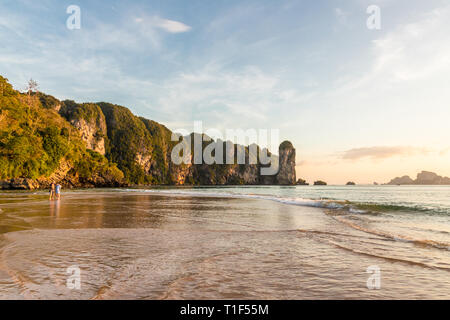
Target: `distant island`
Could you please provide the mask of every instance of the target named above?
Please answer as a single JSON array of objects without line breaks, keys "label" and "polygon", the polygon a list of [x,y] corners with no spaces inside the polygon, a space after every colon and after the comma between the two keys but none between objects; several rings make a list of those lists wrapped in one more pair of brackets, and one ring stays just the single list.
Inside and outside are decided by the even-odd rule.
[{"label": "distant island", "polygon": [[[110,187],[140,185],[296,185],[295,164],[295,150],[291,142],[285,141],[280,144],[278,152],[279,168],[278,173],[273,175],[262,175],[260,169],[269,166],[258,158],[259,153],[252,153],[253,148],[219,140],[215,141],[201,133],[191,133],[191,137],[200,136],[202,152],[213,143],[224,146],[223,158],[230,153],[236,157],[237,151],[245,155],[245,163],[221,164],[194,163],[192,154],[190,163],[175,164],[171,159],[172,150],[178,142],[172,141],[172,131],[160,123],[134,115],[130,110],[125,107],[105,102],[87,103],[77,103],[71,100],[61,101],[54,97],[38,91],[36,82],[30,80],[27,92],[20,92],[14,89],[5,77],[0,76],[0,189],[31,189],[48,188],[51,183],[59,183],[67,188],[100,187]],[[250,164],[249,157],[257,160]]]},{"label": "distant island", "polygon": [[306,182],[306,180],[300,178],[298,179],[296,184],[298,185],[302,185],[306,186],[310,184]]},{"label": "distant island", "polygon": [[444,177],[440,176],[433,172],[425,171],[421,171],[423,172],[417,174],[417,178],[414,180],[406,175],[401,177],[397,177],[391,180],[387,185],[450,185],[450,177]]}]

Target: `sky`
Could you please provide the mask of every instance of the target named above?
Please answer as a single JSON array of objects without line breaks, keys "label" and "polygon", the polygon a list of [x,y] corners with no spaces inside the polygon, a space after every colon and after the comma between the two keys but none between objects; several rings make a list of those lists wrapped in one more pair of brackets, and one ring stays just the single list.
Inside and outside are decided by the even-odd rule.
[{"label": "sky", "polygon": [[[216,128],[224,133],[226,129],[279,130],[280,140],[290,140],[297,151],[297,177],[308,181],[325,180],[330,184],[387,182],[396,176],[409,175],[413,177],[423,169],[450,177],[450,3],[446,0],[325,0],[321,1],[289,0],[266,1],[228,0],[88,1],[40,0],[1,0],[0,6],[0,75],[9,79],[16,89],[23,90],[29,78],[37,80],[42,91],[61,99],[71,99],[78,102],[107,101],[128,107],[136,114],[162,123],[173,130],[182,129],[193,131],[193,121],[203,121],[203,129]],[[80,8],[80,29],[67,29],[67,8],[73,4]],[[380,29],[368,29],[367,22],[373,13],[366,10],[371,4],[380,7]]]}]

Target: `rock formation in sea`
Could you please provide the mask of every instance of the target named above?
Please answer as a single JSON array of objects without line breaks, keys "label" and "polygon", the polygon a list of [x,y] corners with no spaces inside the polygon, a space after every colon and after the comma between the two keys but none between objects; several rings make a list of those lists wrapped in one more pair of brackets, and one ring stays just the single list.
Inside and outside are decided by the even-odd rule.
[{"label": "rock formation in sea", "polygon": [[295,168],[296,158],[296,153],[295,149],[290,141],[285,141],[280,144],[279,149],[279,171],[276,177],[276,184],[281,185],[294,185],[296,182],[296,173]]},{"label": "rock formation in sea", "polygon": [[347,185],[356,185],[356,183],[352,181],[350,181],[345,184]]},{"label": "rock formation in sea", "polygon": [[299,185],[308,185],[310,184],[306,182],[306,180],[300,178],[298,179],[296,184]]},{"label": "rock formation in sea", "polygon": [[440,176],[435,173],[426,171],[422,171],[422,172],[417,174],[417,177],[415,181],[415,184],[424,185],[450,185],[450,178],[448,177],[444,177]]},{"label": "rock formation in sea", "polygon": [[323,181],[319,180],[317,181],[315,181],[314,184],[316,186],[323,186],[327,185],[327,183]]},{"label": "rock formation in sea", "polygon": [[390,181],[387,185],[450,185],[450,177],[444,177],[440,176],[433,172],[423,171],[417,174],[417,178],[414,180],[407,175],[400,177],[395,178]]},{"label": "rock formation in sea", "polygon": [[398,177],[397,177],[391,180],[388,184],[391,185],[403,185],[414,184],[414,180],[409,177],[410,176],[404,175],[406,176]]},{"label": "rock formation in sea", "polygon": [[[296,184],[295,165],[295,149],[290,141],[285,141],[279,145],[278,157],[267,152],[275,161],[278,170],[270,175],[264,175],[262,169],[271,166],[260,162],[259,153],[253,154],[253,148],[220,141],[215,141],[204,135],[192,134],[183,138],[190,137],[191,143],[197,138],[201,138],[201,152],[207,148],[223,146],[225,153],[234,152],[235,156],[240,150],[245,156],[245,163],[222,164],[216,163],[208,164],[203,160],[199,163],[195,162],[192,154],[187,163],[175,164],[172,158],[172,151],[179,141],[172,141],[172,131],[157,122],[136,116],[128,109],[122,106],[102,102],[96,103],[77,103],[71,100],[61,101],[49,95],[41,93],[23,94],[13,89],[6,79],[0,76],[0,81],[3,89],[0,93],[0,189],[24,189],[47,188],[52,182],[60,183],[65,187],[80,187],[142,185],[259,185],[292,185]],[[249,158],[256,159],[256,163],[250,164]]]}]

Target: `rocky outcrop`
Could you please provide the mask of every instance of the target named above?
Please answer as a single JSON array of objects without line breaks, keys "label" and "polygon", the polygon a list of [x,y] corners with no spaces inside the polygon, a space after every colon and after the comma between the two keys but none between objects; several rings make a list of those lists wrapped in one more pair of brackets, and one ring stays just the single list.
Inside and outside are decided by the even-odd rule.
[{"label": "rocky outcrop", "polygon": [[303,185],[305,186],[310,184],[306,182],[306,180],[300,178],[298,179],[296,184],[299,185]]},{"label": "rocky outcrop", "polygon": [[295,158],[296,154],[295,153],[295,149],[290,141],[285,141],[280,144],[279,149],[279,171],[276,177],[276,184],[281,185],[295,185],[296,183]]},{"label": "rocky outcrop", "polygon": [[152,166],[152,159],[150,153],[144,149],[145,150],[138,151],[136,154],[135,162],[143,169],[145,173],[150,173],[150,170]]},{"label": "rocky outcrop", "polygon": [[352,186],[356,185],[356,183],[352,181],[350,181],[345,184],[348,186],[352,185]]},{"label": "rocky outcrop", "polygon": [[444,177],[440,176],[435,173],[426,171],[423,171],[417,175],[417,179],[414,182],[414,184],[423,185],[450,185],[450,178],[448,177]]},{"label": "rocky outcrop", "polygon": [[122,187],[127,185],[120,179],[117,179],[117,175],[113,172],[108,171],[108,170],[96,172],[89,176],[85,177],[80,176],[76,170],[66,161],[62,161],[58,169],[49,177],[41,177],[36,179],[24,178],[17,178],[0,180],[0,189],[30,190],[39,189],[49,189],[52,183],[56,183],[61,184],[63,188],[82,188],[105,187]]},{"label": "rocky outcrop", "polygon": [[326,186],[327,184],[326,182],[319,180],[317,181],[315,181],[314,184],[316,186]]},{"label": "rocky outcrop", "polygon": [[34,189],[39,188],[39,185],[35,180],[27,178],[13,178],[15,179],[1,180],[0,181],[0,189],[6,189],[25,190],[30,190]]},{"label": "rocky outcrop", "polygon": [[183,165],[174,165],[170,166],[170,181],[175,185],[194,184],[192,165],[190,164],[187,164]]},{"label": "rocky outcrop", "polygon": [[80,131],[81,138],[86,142],[86,147],[91,150],[95,151],[105,156],[105,143],[104,138],[106,135],[106,126],[103,118],[103,121],[99,120],[99,125],[96,120],[89,122],[83,119],[74,119],[70,121],[72,125]]},{"label": "rocky outcrop", "polygon": [[414,184],[414,180],[409,177],[410,176],[404,175],[406,176],[398,177],[397,177],[391,180],[388,184],[391,185],[405,185]]},{"label": "rocky outcrop", "polygon": [[78,104],[73,101],[67,100],[62,103],[62,106],[59,110],[59,113],[69,121],[79,132],[82,139],[86,143],[86,147],[103,155],[106,153],[105,146],[105,138],[107,135],[107,128],[104,114],[102,112],[98,105],[86,103],[84,104]]},{"label": "rocky outcrop", "polygon": [[[215,141],[203,134],[193,133],[185,137],[179,136],[179,140],[172,142],[172,132],[157,122],[135,116],[127,109],[123,107],[104,103],[98,103],[106,117],[108,139],[110,147],[109,156],[111,160],[118,163],[120,169],[127,173],[132,173],[132,183],[145,184],[206,185],[237,185],[278,184],[291,185],[295,184],[295,150],[290,142],[285,142],[280,145],[279,153],[280,157],[278,173],[270,176],[261,175],[262,166],[259,162],[250,165],[250,158],[257,159],[257,155],[250,154],[253,150],[248,146],[230,144],[220,140]],[[214,163],[207,163],[203,157],[200,163],[194,159],[195,142],[200,143],[202,154],[208,147],[209,151],[223,148],[224,158],[224,164]],[[172,149],[183,142],[185,147],[191,150],[189,157],[190,163],[175,164],[172,158]],[[227,156],[233,153],[237,155],[239,150],[245,157],[244,164],[238,164],[235,158],[234,164],[225,164]]]},{"label": "rocky outcrop", "polygon": [[433,172],[423,171],[417,174],[417,178],[414,180],[410,178],[410,177],[406,175],[402,177],[398,177],[391,180],[387,185],[450,185],[450,177],[444,177],[440,176]]},{"label": "rocky outcrop", "polygon": [[[174,165],[172,162],[169,167],[170,178],[173,184],[180,185],[186,184],[203,185],[261,185],[259,184],[272,185],[280,184],[287,185],[291,185],[295,184],[295,150],[290,143],[281,145],[280,149],[280,153],[282,160],[278,163],[279,172],[272,175],[262,175],[262,167],[269,167],[260,163],[254,164],[250,164],[250,148],[238,145],[234,145],[235,151],[239,149],[245,153],[245,164],[240,164],[236,163],[232,164],[208,164],[204,163],[200,164],[194,164],[194,159],[191,154],[191,164]],[[230,149],[224,146],[224,154],[230,153]],[[211,142],[204,145],[208,146],[212,143],[223,143],[221,142]],[[278,156],[274,159],[278,162]]]}]

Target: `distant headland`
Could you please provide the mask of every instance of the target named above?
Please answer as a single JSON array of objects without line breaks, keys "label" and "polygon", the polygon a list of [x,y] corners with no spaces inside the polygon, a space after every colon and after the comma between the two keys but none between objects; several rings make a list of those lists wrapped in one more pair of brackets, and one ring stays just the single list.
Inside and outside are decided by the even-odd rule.
[{"label": "distant headland", "polygon": [[417,174],[417,178],[414,180],[410,177],[406,175],[401,177],[397,177],[391,180],[387,185],[450,185],[450,177],[443,177],[433,172],[423,171]]}]

